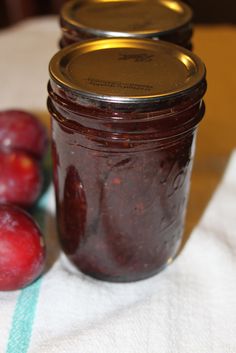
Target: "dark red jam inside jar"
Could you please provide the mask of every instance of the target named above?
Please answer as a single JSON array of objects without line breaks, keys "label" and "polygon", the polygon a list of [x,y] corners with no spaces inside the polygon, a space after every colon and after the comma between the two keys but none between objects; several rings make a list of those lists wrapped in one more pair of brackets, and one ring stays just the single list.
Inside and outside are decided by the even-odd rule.
[{"label": "dark red jam inside jar", "polygon": [[192,39],[192,11],[190,7],[181,1],[177,0],[119,0],[115,1],[92,0],[84,1],[72,0],[65,3],[61,9],[60,20],[62,32],[62,36],[60,42],[60,47],[64,47],[71,44],[89,39],[108,38],[115,38],[119,37],[128,38],[145,38],[157,40],[160,39],[180,45],[188,49],[192,48],[191,37]]},{"label": "dark red jam inside jar", "polygon": [[85,42],[65,48],[56,54],[50,62],[50,74],[48,107],[52,118],[52,147],[54,167],[54,180],[56,195],[58,232],[62,248],[71,261],[83,272],[97,278],[110,281],[134,281],[148,277],[158,272],[173,260],[179,247],[184,227],[185,214],[188,197],[195,142],[196,129],[204,113],[204,104],[202,98],[206,90],[205,67],[199,58],[187,50],[169,43],[159,41],[120,39],[106,39]]}]

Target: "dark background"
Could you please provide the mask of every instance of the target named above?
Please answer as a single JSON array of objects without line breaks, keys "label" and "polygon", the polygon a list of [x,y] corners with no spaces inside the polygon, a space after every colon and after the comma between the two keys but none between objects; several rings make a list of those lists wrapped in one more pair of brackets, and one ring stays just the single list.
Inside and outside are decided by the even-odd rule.
[{"label": "dark background", "polygon": [[[0,28],[14,23],[26,17],[30,16],[50,14],[54,13],[54,14],[58,13],[61,6],[66,0],[0,0]],[[211,24],[218,23],[225,23],[236,24],[236,0],[185,0],[193,9],[195,14],[194,23],[207,23]]]}]

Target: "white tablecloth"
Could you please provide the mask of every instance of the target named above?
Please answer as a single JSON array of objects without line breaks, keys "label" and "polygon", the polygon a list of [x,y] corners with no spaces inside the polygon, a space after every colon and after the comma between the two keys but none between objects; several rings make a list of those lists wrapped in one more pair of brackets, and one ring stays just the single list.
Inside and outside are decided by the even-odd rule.
[{"label": "white tablecloth", "polygon": [[0,97],[0,109],[15,108],[21,108],[31,110],[46,110],[47,85],[48,77],[48,68],[49,60],[58,49],[58,42],[60,34],[59,25],[55,18],[47,17],[43,19],[29,20],[7,30],[0,31],[0,51],[1,49],[0,62],[1,92]]}]

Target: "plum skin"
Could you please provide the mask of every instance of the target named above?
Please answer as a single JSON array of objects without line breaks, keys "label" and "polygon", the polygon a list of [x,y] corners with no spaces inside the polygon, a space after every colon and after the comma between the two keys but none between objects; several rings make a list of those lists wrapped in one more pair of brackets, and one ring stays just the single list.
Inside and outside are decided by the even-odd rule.
[{"label": "plum skin", "polygon": [[42,159],[46,151],[48,144],[48,138],[46,130],[42,123],[32,114],[28,112],[21,110],[8,110],[0,111],[0,145],[6,148],[10,148],[19,149],[27,152],[31,154],[38,159]]},{"label": "plum skin", "polygon": [[30,284],[39,277],[43,270],[45,261],[46,251],[42,234],[38,226],[31,216],[21,209],[15,206],[4,204],[6,205],[0,205],[0,290],[5,291],[18,290]]},{"label": "plum skin", "polygon": [[1,167],[0,180],[0,203],[11,203],[25,208],[30,207],[36,202],[40,194],[42,189],[43,181],[42,172],[39,163],[33,158],[26,153],[22,151],[16,150],[17,151],[11,150],[9,151],[0,149],[0,163]]}]

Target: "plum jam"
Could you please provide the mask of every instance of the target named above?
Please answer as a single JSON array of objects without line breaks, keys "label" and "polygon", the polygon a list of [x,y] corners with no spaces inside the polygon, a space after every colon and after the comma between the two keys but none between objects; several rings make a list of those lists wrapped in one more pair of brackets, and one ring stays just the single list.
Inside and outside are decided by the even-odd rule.
[{"label": "plum jam", "polygon": [[179,247],[183,231],[194,151],[196,129],[204,113],[204,104],[202,99],[206,89],[205,66],[197,56],[185,49],[167,42],[135,39],[105,39],[84,42],[64,48],[53,57],[50,63],[50,73],[48,106],[52,121],[52,149],[54,168],[54,181],[56,197],[58,231],[62,248],[68,257],[82,272],[97,278],[110,281],[134,281],[154,275],[172,261]]},{"label": "plum jam", "polygon": [[60,46],[64,47],[70,44],[83,41],[87,39],[110,38],[115,38],[119,37],[128,38],[145,38],[157,40],[160,39],[180,45],[191,50],[192,24],[192,11],[190,7],[181,1],[177,0],[118,0],[114,2],[113,0],[92,0],[84,1],[72,0],[65,3],[61,10],[60,19],[62,34]]}]

